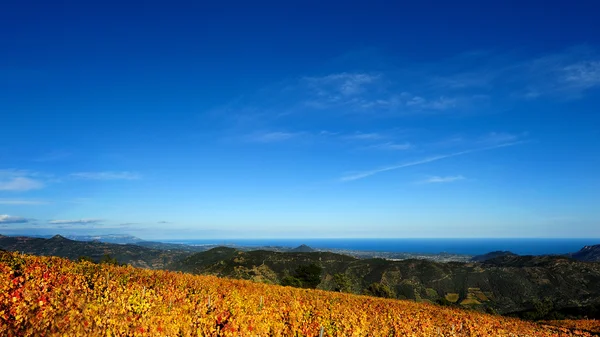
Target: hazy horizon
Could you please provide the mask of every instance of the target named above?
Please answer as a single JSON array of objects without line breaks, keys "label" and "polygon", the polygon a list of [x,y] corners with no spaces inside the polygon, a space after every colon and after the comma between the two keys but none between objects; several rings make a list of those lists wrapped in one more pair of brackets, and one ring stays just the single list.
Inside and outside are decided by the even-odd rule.
[{"label": "hazy horizon", "polygon": [[[222,246],[244,249],[262,249],[268,247],[283,247],[291,249],[304,245],[314,249],[337,252],[379,252],[387,254],[418,254],[435,255],[446,254],[467,256],[480,255],[500,251],[508,251],[521,255],[545,255],[568,254],[578,252],[585,247],[600,246],[600,238],[344,238],[337,237],[325,238],[321,237],[255,238],[244,237],[238,238],[187,238],[181,239],[175,238],[169,239],[157,238],[153,239],[134,237],[127,235],[65,235],[68,239],[83,241],[97,240],[101,242],[117,244],[137,244],[144,241],[149,242],[160,242],[166,244],[180,244],[192,246],[204,246],[210,248]],[[57,235],[42,235],[34,237],[48,238],[51,242]]]},{"label": "hazy horizon", "polygon": [[224,4],[96,4],[71,1],[31,5],[19,2],[1,5],[0,102],[0,234],[130,234],[144,239],[207,238],[393,237],[398,238],[600,238],[600,133],[600,39],[596,5],[589,3],[553,3],[541,9],[537,3],[487,3],[397,4],[378,2],[344,4]]},{"label": "hazy horizon", "polygon": [[13,236],[50,237],[55,235],[84,237],[87,236],[128,236],[137,238],[146,241],[151,241],[175,243],[180,242],[202,242],[200,241],[213,242],[218,241],[255,240],[259,241],[266,240],[361,240],[458,240],[472,241],[479,240],[559,240],[588,240],[595,243],[600,244],[600,237],[545,237],[541,236],[521,237],[500,236],[488,237],[471,237],[467,236],[445,237],[437,237],[433,236],[427,237],[399,237],[355,236],[280,236],[276,237],[272,236],[208,236],[188,237],[166,236],[152,236],[136,235],[126,232],[105,232],[77,231],[73,232],[65,231],[52,231],[38,230],[33,233],[29,232],[9,231],[7,232],[0,232],[0,235]]}]

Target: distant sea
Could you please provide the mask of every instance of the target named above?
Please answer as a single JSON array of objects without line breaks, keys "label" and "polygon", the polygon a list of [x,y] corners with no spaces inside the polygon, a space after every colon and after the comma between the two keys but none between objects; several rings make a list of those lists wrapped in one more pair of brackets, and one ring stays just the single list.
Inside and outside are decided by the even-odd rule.
[{"label": "distant sea", "polygon": [[307,238],[303,239],[217,239],[195,240],[171,240],[167,242],[195,245],[209,244],[214,245],[233,245],[249,247],[270,246],[296,247],[304,243],[312,248],[325,249],[338,249],[364,251],[397,252],[435,254],[446,252],[454,254],[477,255],[499,250],[512,252],[517,254],[525,255],[563,254],[579,251],[583,246],[600,244],[600,238],[570,239],[534,239],[530,238],[516,239],[380,239],[322,239]]}]

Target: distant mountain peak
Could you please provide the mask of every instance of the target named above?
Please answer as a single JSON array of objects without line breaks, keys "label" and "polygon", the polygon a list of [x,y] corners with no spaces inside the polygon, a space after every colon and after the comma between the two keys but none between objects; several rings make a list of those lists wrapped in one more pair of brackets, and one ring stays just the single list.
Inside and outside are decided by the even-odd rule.
[{"label": "distant mountain peak", "polygon": [[316,250],[308,246],[308,245],[303,244],[289,251],[294,252],[315,252]]},{"label": "distant mountain peak", "polygon": [[61,235],[57,234],[58,235],[54,235],[51,239],[50,237],[50,240],[57,241],[72,241]]}]

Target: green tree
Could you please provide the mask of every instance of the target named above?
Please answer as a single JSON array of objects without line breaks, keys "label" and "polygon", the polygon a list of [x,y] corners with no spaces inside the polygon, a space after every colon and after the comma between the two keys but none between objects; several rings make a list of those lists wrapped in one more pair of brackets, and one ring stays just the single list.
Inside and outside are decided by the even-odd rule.
[{"label": "green tree", "polygon": [[541,300],[539,299],[533,299],[532,304],[533,308],[521,315],[523,318],[531,320],[539,320],[547,318],[551,312],[553,312],[554,308],[552,300],[547,297]]},{"label": "green tree", "polygon": [[348,275],[340,273],[338,273],[333,276],[335,284],[336,284],[334,290],[336,291],[350,293],[352,289],[352,284],[350,279]]},{"label": "green tree", "polygon": [[300,266],[296,269],[294,276],[301,281],[303,288],[316,288],[320,284],[321,280],[322,267],[314,263]]},{"label": "green tree", "polygon": [[435,302],[440,305],[445,306],[456,306],[456,304],[450,301],[444,297],[442,297],[437,299],[436,298]]},{"label": "green tree", "polygon": [[498,315],[498,312],[493,308],[489,306],[488,305],[485,309],[485,312],[492,315]]},{"label": "green tree", "polygon": [[106,254],[101,258],[100,263],[102,264],[106,264],[118,266],[120,265],[116,258],[111,257],[111,255],[107,254]]},{"label": "green tree", "polygon": [[300,288],[302,287],[302,281],[299,279],[295,277],[291,276],[287,276],[283,278],[281,282],[281,285],[286,286],[290,286]]},{"label": "green tree", "polygon": [[392,290],[386,285],[382,283],[373,283],[366,288],[368,289],[365,289],[365,294],[367,295],[386,298],[395,298],[395,296]]}]

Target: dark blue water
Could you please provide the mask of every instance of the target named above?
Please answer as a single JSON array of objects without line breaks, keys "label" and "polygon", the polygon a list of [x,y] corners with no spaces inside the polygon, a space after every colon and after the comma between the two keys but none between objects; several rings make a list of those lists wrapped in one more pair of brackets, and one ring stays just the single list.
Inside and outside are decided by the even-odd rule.
[{"label": "dark blue water", "polygon": [[256,246],[273,246],[296,247],[302,244],[315,248],[324,249],[328,248],[354,250],[388,252],[427,253],[434,254],[444,252],[458,254],[476,255],[499,250],[507,250],[517,254],[526,255],[561,254],[579,251],[583,246],[600,244],[600,238],[572,239],[449,239],[314,239],[306,238],[304,239],[217,239],[195,240],[172,240],[168,242],[190,244],[204,244],[235,245],[251,247]]}]

